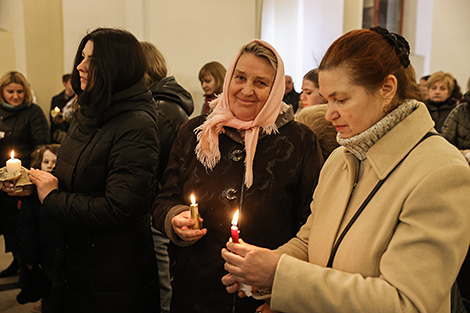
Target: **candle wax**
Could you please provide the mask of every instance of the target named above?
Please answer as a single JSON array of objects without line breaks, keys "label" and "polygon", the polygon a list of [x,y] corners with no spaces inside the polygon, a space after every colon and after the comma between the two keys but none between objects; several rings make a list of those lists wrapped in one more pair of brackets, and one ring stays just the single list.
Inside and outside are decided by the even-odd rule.
[{"label": "candle wax", "polygon": [[6,164],[7,172],[13,174],[17,173],[21,168],[21,160],[14,158],[7,160]]},{"label": "candle wax", "polygon": [[231,227],[231,234],[232,242],[237,243],[239,243],[239,230],[237,226],[233,225]]}]

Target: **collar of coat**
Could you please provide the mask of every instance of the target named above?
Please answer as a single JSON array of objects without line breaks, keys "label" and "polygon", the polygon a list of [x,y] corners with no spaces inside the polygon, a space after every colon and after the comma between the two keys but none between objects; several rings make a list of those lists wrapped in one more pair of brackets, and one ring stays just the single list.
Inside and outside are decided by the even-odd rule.
[{"label": "collar of coat", "polygon": [[[371,147],[367,153],[367,159],[370,164],[377,175],[379,179],[384,179],[390,172],[419,142],[428,132],[432,131],[436,132],[434,129],[434,123],[425,105],[420,102],[418,108],[392,129]],[[345,153],[350,153],[343,147]],[[351,154],[350,157],[355,157]]]}]

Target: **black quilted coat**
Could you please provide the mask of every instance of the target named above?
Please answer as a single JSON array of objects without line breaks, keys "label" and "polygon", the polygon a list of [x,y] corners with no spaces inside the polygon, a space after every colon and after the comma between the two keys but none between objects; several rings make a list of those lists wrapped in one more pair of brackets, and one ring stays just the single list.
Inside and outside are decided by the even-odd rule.
[{"label": "black quilted coat", "polygon": [[58,159],[55,173],[60,183],[59,190],[52,191],[44,200],[44,211],[47,216],[61,224],[60,246],[56,254],[56,272],[58,285],[53,289],[53,296],[59,306],[57,312],[123,312],[159,312],[159,295],[157,267],[150,230],[149,210],[153,199],[156,171],[158,164],[158,146],[155,104],[142,79],[138,84],[114,95],[112,106],[106,113],[103,125],[99,127],[87,126],[74,120],[58,154]]},{"label": "black quilted coat", "polygon": [[[181,246],[174,274],[171,312],[231,312],[233,304],[238,312],[254,312],[259,303],[250,298],[240,299],[228,294],[221,282],[222,276],[226,274],[220,254],[230,235],[231,220],[236,209],[240,208],[240,235],[246,242],[274,249],[292,238],[310,213],[309,207],[323,160],[320,148],[315,135],[307,126],[293,121],[293,111],[287,113],[279,116],[276,122],[280,133],[271,135],[260,134],[253,165],[253,185],[248,189],[244,188],[245,155],[241,137],[235,129],[226,127],[225,132],[219,135],[219,146],[222,158],[212,171],[207,171],[195,156],[196,137],[193,130],[204,122],[205,116],[199,116],[182,125],[173,146],[163,181],[164,186],[156,201],[156,209],[153,214],[156,227],[165,232],[175,243]],[[188,207],[177,205],[189,205],[191,193],[195,195],[204,224],[208,231],[203,238],[191,245],[181,241],[172,230],[168,220]]]}]

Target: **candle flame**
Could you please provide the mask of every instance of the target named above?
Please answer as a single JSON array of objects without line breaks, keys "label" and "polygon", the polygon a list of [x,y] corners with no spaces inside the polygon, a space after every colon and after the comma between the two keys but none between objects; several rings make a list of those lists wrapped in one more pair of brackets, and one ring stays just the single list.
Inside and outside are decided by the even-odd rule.
[{"label": "candle flame", "polygon": [[60,112],[60,108],[56,107],[54,109],[55,112]]},{"label": "candle flame", "polygon": [[11,153],[10,157],[11,155],[11,159],[14,159],[14,150],[12,150]]},{"label": "candle flame", "polygon": [[192,205],[196,204],[196,202],[195,197],[192,193],[190,197],[191,203],[192,204],[194,204]]},{"label": "candle flame", "polygon": [[239,214],[239,210],[238,208],[234,215],[232,221],[232,225],[237,226],[238,222]]}]

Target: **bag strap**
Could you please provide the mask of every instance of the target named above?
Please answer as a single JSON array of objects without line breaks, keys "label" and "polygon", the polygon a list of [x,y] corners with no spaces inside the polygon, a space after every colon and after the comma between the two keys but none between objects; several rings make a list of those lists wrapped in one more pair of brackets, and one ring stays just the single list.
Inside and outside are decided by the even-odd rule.
[{"label": "bag strap", "polygon": [[436,135],[440,136],[440,134],[432,132],[428,132],[407,154],[404,158],[402,158],[398,164],[393,168],[385,178],[379,181],[363,202],[340,235],[338,239],[335,243],[333,247],[326,267],[331,268],[336,254],[338,249],[340,245],[347,233],[363,211],[367,205],[386,180],[390,175],[408,156],[420,143],[429,137]]}]

